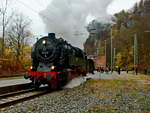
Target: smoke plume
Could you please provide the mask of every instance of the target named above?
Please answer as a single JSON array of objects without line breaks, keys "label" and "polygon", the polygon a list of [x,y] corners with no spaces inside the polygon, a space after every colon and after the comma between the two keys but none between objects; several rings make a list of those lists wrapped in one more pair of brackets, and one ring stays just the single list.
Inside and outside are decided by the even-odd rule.
[{"label": "smoke plume", "polygon": [[45,10],[40,12],[40,17],[41,15],[42,19],[46,26],[46,32],[55,32],[58,37],[62,37],[66,40],[73,45],[78,47],[83,48],[83,44],[88,37],[88,33],[86,29],[87,23],[89,20],[86,19],[92,18],[92,17],[101,21],[105,22],[109,20],[109,16],[108,16],[106,11],[107,7],[112,1],[113,0],[53,0],[48,6]]}]

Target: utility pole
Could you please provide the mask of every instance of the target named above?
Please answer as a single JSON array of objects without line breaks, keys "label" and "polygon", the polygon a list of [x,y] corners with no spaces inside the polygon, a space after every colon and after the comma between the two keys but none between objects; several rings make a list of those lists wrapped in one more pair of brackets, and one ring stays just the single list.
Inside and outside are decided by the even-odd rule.
[{"label": "utility pole", "polygon": [[6,17],[7,9],[8,1],[6,0],[5,3],[5,8],[4,6],[1,10],[2,16],[2,54],[1,54],[3,58],[5,46],[5,34],[6,30],[5,32],[7,24],[6,20],[7,22]]},{"label": "utility pole", "polygon": [[4,49],[5,47],[4,48],[5,44],[5,26],[6,28],[5,23],[5,12],[3,10],[2,17],[2,57],[4,54]]},{"label": "utility pole", "polygon": [[114,52],[113,63],[113,68],[115,66],[115,62],[116,54],[116,48],[114,48]]},{"label": "utility pole", "polygon": [[97,57],[99,54],[99,49],[97,47],[96,52]]},{"label": "utility pole", "polygon": [[107,66],[107,40],[105,40],[105,69]]},{"label": "utility pole", "polygon": [[113,64],[113,59],[112,46],[112,27],[111,30],[111,38],[110,36],[111,40],[111,72],[112,74],[112,70],[113,66],[112,68]]},{"label": "utility pole", "polygon": [[134,69],[137,75],[138,62],[138,45],[137,38],[137,34],[135,34],[134,37]]}]

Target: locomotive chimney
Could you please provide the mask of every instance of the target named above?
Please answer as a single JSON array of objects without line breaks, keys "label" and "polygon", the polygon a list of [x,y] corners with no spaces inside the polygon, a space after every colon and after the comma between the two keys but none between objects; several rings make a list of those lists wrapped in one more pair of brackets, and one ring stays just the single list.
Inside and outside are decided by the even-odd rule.
[{"label": "locomotive chimney", "polygon": [[55,33],[48,33],[48,37],[52,39],[56,38],[55,37]]}]

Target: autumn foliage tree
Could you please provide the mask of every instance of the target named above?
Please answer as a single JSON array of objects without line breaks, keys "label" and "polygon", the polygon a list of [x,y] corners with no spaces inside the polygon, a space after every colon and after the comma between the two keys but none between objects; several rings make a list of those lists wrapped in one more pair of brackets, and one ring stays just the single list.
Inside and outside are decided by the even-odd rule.
[{"label": "autumn foliage tree", "polygon": [[29,44],[29,40],[31,39],[32,35],[30,31],[30,20],[25,17],[21,14],[15,14],[11,20],[11,21],[7,30],[7,37],[5,37],[5,46],[2,64],[0,64],[1,65],[1,69],[0,73],[18,73],[23,72],[28,70],[31,64],[30,52],[31,48]]},{"label": "autumn foliage tree", "polygon": [[[115,48],[117,48],[117,52],[116,63],[115,65],[120,66],[123,68],[128,68],[133,66],[133,54],[134,38],[134,34],[137,34],[138,42],[138,46],[139,66],[141,70],[148,69],[150,72],[150,61],[148,60],[150,56],[149,54],[150,52],[150,45],[149,47],[150,39],[150,32],[149,34],[150,28],[150,1],[148,0],[144,0],[146,1],[141,0],[138,4],[137,2],[134,7],[128,11],[122,11],[119,13],[115,14],[113,20],[116,24],[113,27],[113,43]],[[116,31],[118,32],[115,32]]]}]

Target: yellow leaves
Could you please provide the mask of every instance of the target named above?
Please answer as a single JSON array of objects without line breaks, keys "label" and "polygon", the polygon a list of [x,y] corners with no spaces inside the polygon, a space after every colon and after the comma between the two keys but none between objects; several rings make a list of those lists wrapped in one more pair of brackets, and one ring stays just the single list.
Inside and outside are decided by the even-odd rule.
[{"label": "yellow leaves", "polygon": [[[5,72],[7,73],[11,72],[10,73],[14,72],[16,73],[22,71],[27,71],[31,65],[31,56],[30,58],[31,47],[28,45],[23,45],[22,43],[21,47],[19,56],[17,56],[16,51],[12,48],[5,48],[4,53],[4,55],[2,59],[5,59],[3,58],[7,59],[7,61],[3,61],[1,64],[2,70],[3,70],[3,74],[5,74]],[[18,72],[15,72],[16,71]]]},{"label": "yellow leaves", "polygon": [[120,53],[119,52],[116,56],[116,65],[120,67],[122,64],[122,54]]},{"label": "yellow leaves", "polygon": [[8,56],[12,54],[12,50],[9,48],[10,49],[5,49],[4,52],[5,56]]},{"label": "yellow leaves", "polygon": [[122,50],[121,52],[117,53],[116,58],[116,66],[122,67],[125,68],[123,67],[127,68],[125,67],[131,67],[133,62],[132,63],[133,59],[133,53],[132,46],[131,48]]},{"label": "yellow leaves", "polygon": [[129,54],[129,55],[133,56],[134,50],[133,52],[133,47],[130,47]]}]

